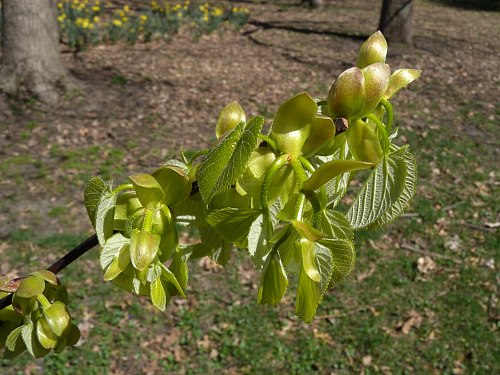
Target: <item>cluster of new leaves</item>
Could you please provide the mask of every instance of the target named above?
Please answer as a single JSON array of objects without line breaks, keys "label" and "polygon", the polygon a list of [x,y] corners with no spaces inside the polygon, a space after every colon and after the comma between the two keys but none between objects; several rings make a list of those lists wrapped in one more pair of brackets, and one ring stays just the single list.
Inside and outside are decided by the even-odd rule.
[{"label": "cluster of new leaves", "polygon": [[[326,100],[314,99],[306,93],[296,95],[281,105],[268,131],[263,133],[264,118],[257,116],[247,120],[244,110],[237,102],[230,103],[221,111],[216,127],[217,142],[213,148],[199,152],[189,159],[182,155],[183,161],[171,161],[152,173],[130,176],[130,183],[115,188],[96,177],[86,187],[85,200],[102,248],[101,263],[105,279],[139,295],[149,295],[157,308],[163,311],[172,295],[184,296],[188,277],[187,259],[209,256],[222,265],[227,264],[233,247],[246,250],[261,273],[257,303],[276,305],[282,299],[287,289],[290,275],[295,275],[297,280],[296,313],[305,322],[311,321],[325,292],[346,277],[354,267],[355,257],[353,234],[355,229],[380,227],[394,220],[405,210],[415,192],[416,174],[415,160],[405,147],[397,147],[391,142],[396,135],[392,128],[393,114],[389,100],[393,94],[419,76],[420,71],[405,68],[392,73],[385,61],[387,45],[382,33],[376,32],[361,46],[357,66],[343,72],[334,83]],[[346,192],[355,172],[364,169],[372,170],[346,215],[335,209]],[[198,230],[200,242],[186,246],[178,244],[177,225],[187,225]]]},{"label": "cluster of new leaves", "polygon": [[[135,294],[149,296],[154,306],[163,311],[173,295],[185,297],[188,278],[188,260],[208,256],[223,266],[227,263],[234,248],[245,249],[261,273],[257,303],[277,305],[285,295],[290,278],[298,283],[295,304],[296,314],[305,322],[311,322],[325,292],[339,283],[352,271],[355,262],[354,231],[361,228],[379,228],[395,220],[409,205],[416,189],[416,163],[407,146],[399,147],[392,143],[398,132],[393,127],[393,111],[390,99],[396,92],[420,76],[420,71],[412,69],[391,70],[386,63],[387,44],[382,34],[377,31],[361,46],[356,66],[343,72],[334,83],[326,100],[316,99],[305,93],[298,94],[282,104],[266,132],[264,118],[258,115],[247,120],[245,110],[236,102],[230,103],[220,112],[215,131],[218,141],[211,149],[199,151],[189,158],[181,153],[182,161],[171,160],[152,173],[132,175],[128,183],[115,187],[99,178],[91,179],[85,189],[85,204],[101,247],[100,263],[105,279]],[[39,340],[44,349],[59,348],[59,342],[72,343],[66,336],[67,324],[56,332],[50,323],[34,324],[42,316],[49,322],[48,308],[42,302],[42,314],[33,308],[32,319],[24,321],[23,329],[29,333],[41,326],[58,342]],[[358,170],[369,170],[368,176],[347,212],[343,213],[336,208]],[[183,225],[195,229],[199,236],[199,243],[179,245],[178,231]],[[12,332],[7,341],[8,350],[15,350],[17,345]],[[29,297],[40,301],[40,288]]]},{"label": "cluster of new leaves", "polygon": [[77,326],[71,323],[71,318],[66,305],[68,301],[68,294],[66,290],[60,283],[55,274],[46,270],[31,273],[28,277],[9,280],[5,277],[0,280],[0,297],[3,297],[9,293],[13,293],[12,305],[0,311],[0,349],[5,347],[4,358],[13,358],[26,350],[33,356],[37,358],[45,356],[53,349],[56,353],[62,352],[66,346],[76,345],[80,337],[80,332]]}]

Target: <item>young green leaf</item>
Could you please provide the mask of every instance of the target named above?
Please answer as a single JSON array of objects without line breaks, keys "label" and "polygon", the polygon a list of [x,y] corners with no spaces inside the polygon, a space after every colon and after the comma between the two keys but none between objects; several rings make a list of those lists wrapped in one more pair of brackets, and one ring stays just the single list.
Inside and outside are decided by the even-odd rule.
[{"label": "young green leaf", "polygon": [[374,131],[362,120],[355,120],[350,122],[350,126],[346,133],[347,135],[347,140],[350,152],[356,160],[369,162],[377,165],[383,154],[383,152],[380,141]]},{"label": "young green leaf", "polygon": [[410,83],[415,80],[419,78],[422,72],[421,70],[411,69],[398,69],[392,74],[390,78],[389,85],[385,94],[385,97],[389,99],[390,98],[401,89],[405,87]]},{"label": "young green leaf", "polygon": [[100,201],[102,195],[107,188],[107,186],[103,180],[99,177],[95,177],[90,179],[85,186],[84,193],[84,200],[86,209],[89,217],[94,227],[95,225],[95,217],[96,209]]},{"label": "young green leaf", "polygon": [[173,272],[166,267],[162,264],[160,263],[161,269],[162,267],[161,278],[162,280],[167,283],[168,287],[168,290],[171,291],[170,295],[178,294],[185,298],[186,298],[186,296],[183,289],[179,283]]},{"label": "young green leaf", "polygon": [[137,174],[129,177],[129,178],[133,185],[136,193],[139,200],[143,206],[149,209],[154,209],[157,203],[165,197],[165,194],[160,184],[152,175],[146,174]]},{"label": "young green leaf", "polygon": [[264,119],[260,116],[256,116],[249,121],[246,128],[244,122],[241,123],[224,137],[220,141],[209,153],[203,162],[198,172],[198,181],[201,194],[205,202],[209,203],[214,196],[225,190],[239,178],[247,168],[247,163],[252,153],[256,147],[258,139],[258,135],[264,123]]},{"label": "young green leaf", "polygon": [[45,288],[45,281],[43,278],[36,276],[28,276],[27,278],[23,279],[19,285],[19,287],[16,292],[16,295],[21,298],[28,298],[35,297],[38,295],[42,294]]},{"label": "young green leaf", "polygon": [[151,293],[150,295],[153,305],[161,311],[164,311],[166,307],[167,298],[166,296],[166,292],[163,286],[161,278],[157,278],[154,282],[151,283]]},{"label": "young green leaf", "polygon": [[408,167],[402,158],[393,154],[385,156],[369,176],[348,212],[347,217],[354,229],[366,227],[372,224],[388,210],[391,205],[395,203],[400,194],[403,189]]},{"label": "young green leaf", "polygon": [[417,174],[416,161],[413,155],[409,152],[405,152],[402,156],[406,165],[407,171],[402,190],[400,194],[396,199],[382,215],[378,219],[368,226],[368,229],[375,229],[386,225],[392,222],[400,216],[407,209],[410,204],[412,199],[416,192]]},{"label": "young green leaf", "polygon": [[259,215],[260,214],[260,210],[253,209],[241,210],[233,208],[223,208],[225,209],[216,210],[210,213],[207,217],[207,222],[211,225],[228,241],[234,243],[238,246],[243,248],[247,248],[247,238],[252,224]]},{"label": "young green leaf", "polygon": [[145,231],[141,231],[137,229],[134,229],[131,234],[130,251],[131,262],[137,271],[142,271],[146,270],[156,257],[158,252],[161,239],[161,236]]},{"label": "young green leaf", "polygon": [[117,254],[119,254],[122,248],[126,246],[130,245],[130,238],[125,237],[120,233],[115,233],[112,237],[108,239],[102,249],[100,256],[100,261],[101,269],[104,270],[109,266]]},{"label": "young green leaf", "polygon": [[322,212],[322,218],[321,225],[322,231],[326,234],[328,238],[336,238],[346,240],[352,242],[354,239],[354,233],[353,229],[350,224],[345,215],[337,211],[331,209],[327,209]]},{"label": "young green leaf", "polygon": [[301,235],[301,237],[308,239],[310,241],[315,242],[327,236],[325,234],[319,231],[308,224],[300,221],[293,220],[292,222],[291,222],[296,231]]},{"label": "young green leaf", "polygon": [[16,348],[18,340],[20,337],[22,330],[24,326],[19,326],[10,332],[10,333],[7,337],[5,344],[7,349],[12,352],[14,352]]},{"label": "young green leaf", "polygon": [[48,270],[39,270],[41,271],[36,271],[31,273],[30,275],[39,277],[46,281],[47,282],[53,285],[58,285],[59,283],[56,275],[52,272]]},{"label": "young green leaf", "polygon": [[116,195],[111,192],[110,186],[109,185],[102,194],[98,205],[96,209],[95,229],[98,238],[99,244],[103,247],[108,239],[113,235],[114,217],[114,213],[116,201]]},{"label": "young green leaf", "polygon": [[304,92],[289,99],[281,105],[273,121],[272,130],[270,137],[277,143],[279,150],[286,154],[299,155],[303,146],[310,134],[311,123],[317,112],[317,105],[313,98],[308,94]]},{"label": "young green leaf", "polygon": [[55,347],[59,338],[55,334],[50,328],[45,318],[41,316],[36,323],[36,335],[38,340],[42,346],[46,349],[51,349]]},{"label": "young green leaf", "polygon": [[314,260],[316,264],[316,268],[319,274],[319,282],[314,281],[308,274],[308,270],[303,266],[300,273],[296,299],[295,312],[303,321],[308,323],[312,321],[316,313],[317,308],[327,287],[333,272],[334,265],[332,259],[332,253],[328,248],[318,243],[315,243],[313,248],[314,256]]},{"label": "young green leaf", "polygon": [[188,197],[191,191],[191,183],[187,174],[182,168],[170,166],[163,166],[155,171],[152,175],[158,182],[165,194],[164,202],[167,206],[171,206],[182,201]]},{"label": "young green leaf", "polygon": [[49,307],[43,310],[43,314],[51,330],[59,337],[62,335],[65,330],[69,327],[70,321],[70,316],[66,305],[59,301],[56,301]]},{"label": "young green leaf", "polygon": [[311,192],[319,188],[337,176],[349,172],[366,169],[374,167],[374,164],[368,162],[353,160],[331,160],[331,161],[321,164],[307,180],[303,183],[302,188],[305,191]]},{"label": "young green leaf", "polygon": [[299,243],[300,248],[302,255],[302,262],[304,270],[308,277],[313,281],[320,283],[321,277],[316,263],[317,263],[315,251],[314,252],[315,243],[306,239],[300,239],[298,243]]},{"label": "young green leaf", "polygon": [[322,239],[319,244],[327,248],[328,248],[331,253],[332,271],[330,286],[332,287],[347,277],[353,269],[355,264],[356,256],[353,242],[339,239]]},{"label": "young green leaf", "polygon": [[185,291],[187,286],[188,280],[188,274],[187,257],[181,255],[180,252],[176,252],[173,257],[172,263],[169,268],[171,270],[178,282],[183,291]]},{"label": "young green leaf", "polygon": [[279,254],[278,252],[275,252],[269,256],[266,261],[262,272],[258,294],[258,298],[257,302],[260,304],[268,304],[275,305],[279,303],[285,294],[288,284],[288,279]]},{"label": "young green leaf", "polygon": [[304,144],[302,148],[302,155],[308,157],[314,154],[324,146],[331,141],[331,139],[335,136],[336,130],[333,120],[329,117],[323,116],[318,116],[313,118],[311,122],[310,134]]},{"label": "young green leaf", "polygon": [[108,281],[112,280],[125,270],[125,269],[130,263],[131,259],[130,250],[130,246],[127,244],[123,246],[116,252],[114,257],[108,268],[106,270],[104,274],[104,281]]}]

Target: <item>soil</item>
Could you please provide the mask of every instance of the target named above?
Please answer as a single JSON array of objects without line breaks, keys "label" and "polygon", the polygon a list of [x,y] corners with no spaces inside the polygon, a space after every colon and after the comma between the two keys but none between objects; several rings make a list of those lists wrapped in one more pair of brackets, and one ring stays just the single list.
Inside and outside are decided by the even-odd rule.
[{"label": "soil", "polygon": [[[23,102],[0,98],[0,238],[6,238],[16,230],[30,228],[38,234],[61,232],[85,232],[91,230],[83,206],[83,178],[98,174],[106,163],[111,165],[110,176],[118,183],[134,172],[150,170],[168,158],[177,157],[180,149],[191,150],[210,146],[215,139],[214,128],[219,110],[227,103],[237,99],[250,115],[260,113],[270,119],[282,101],[301,90],[324,98],[336,76],[355,62],[357,50],[364,39],[377,29],[380,4],[361,0],[329,1],[322,11],[304,9],[295,2],[245,2],[251,13],[251,21],[239,31],[228,28],[195,41],[185,29],[169,43],[159,41],[131,46],[123,43],[96,46],[78,54],[63,53],[64,62],[76,80],[77,88],[65,95],[57,108],[48,108],[29,97]],[[417,1],[414,10],[414,48],[390,44],[388,60],[393,69],[404,67],[423,69],[422,78],[395,100],[401,126],[435,132],[441,125],[453,123],[453,132],[467,132],[474,141],[494,148],[496,143],[455,115],[464,104],[473,103],[475,109],[491,119],[497,106],[500,46],[494,36],[499,34],[498,13],[450,7],[437,2]],[[53,208],[60,208],[66,215],[63,223]],[[79,174],[83,168],[88,176]],[[92,149],[95,157],[87,156]]]}]

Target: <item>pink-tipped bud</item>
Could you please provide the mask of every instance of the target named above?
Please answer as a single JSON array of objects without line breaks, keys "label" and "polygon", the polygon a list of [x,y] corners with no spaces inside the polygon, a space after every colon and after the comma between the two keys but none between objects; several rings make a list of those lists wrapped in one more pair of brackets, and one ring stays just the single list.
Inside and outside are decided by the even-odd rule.
[{"label": "pink-tipped bud", "polygon": [[391,74],[389,65],[384,63],[375,63],[377,64],[372,64],[362,69],[365,80],[365,93],[366,97],[362,117],[363,117],[374,111],[385,94],[388,87]]},{"label": "pink-tipped bud", "polygon": [[331,87],[327,100],[328,105],[331,117],[343,117],[348,119],[355,118],[361,114],[363,110],[365,102],[365,79],[362,71],[357,66],[344,71],[337,79]]}]

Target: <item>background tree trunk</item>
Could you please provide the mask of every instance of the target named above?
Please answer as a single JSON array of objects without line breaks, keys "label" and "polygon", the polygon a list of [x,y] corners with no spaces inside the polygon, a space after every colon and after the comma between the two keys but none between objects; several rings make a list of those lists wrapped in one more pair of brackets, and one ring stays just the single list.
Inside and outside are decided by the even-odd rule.
[{"label": "background tree trunk", "polygon": [[413,0],[383,0],[381,15],[380,19],[379,28],[387,39],[392,42],[412,45],[413,43],[411,27],[411,22],[413,6]]},{"label": "background tree trunk", "polygon": [[60,59],[58,31],[56,16],[56,7],[52,0],[2,0],[2,56],[0,72],[0,90],[11,95],[17,95],[22,87],[38,97],[42,101],[52,104],[58,101],[56,86],[66,77],[67,71]]},{"label": "background tree trunk", "polygon": [[301,0],[302,5],[303,4],[306,4],[313,8],[320,8],[324,5],[324,1],[322,0]]}]

